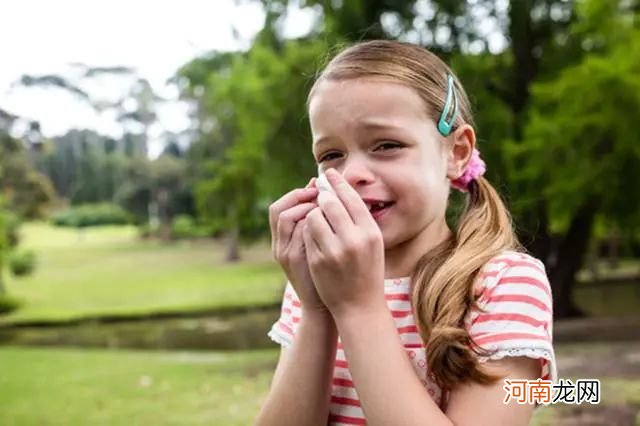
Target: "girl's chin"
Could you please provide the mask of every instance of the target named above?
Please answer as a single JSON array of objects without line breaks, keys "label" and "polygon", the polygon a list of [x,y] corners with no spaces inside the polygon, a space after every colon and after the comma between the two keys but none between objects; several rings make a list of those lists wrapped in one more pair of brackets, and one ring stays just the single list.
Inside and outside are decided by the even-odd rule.
[{"label": "girl's chin", "polygon": [[396,246],[399,244],[399,236],[390,229],[387,227],[383,228],[381,228],[382,237],[385,250],[387,250]]}]

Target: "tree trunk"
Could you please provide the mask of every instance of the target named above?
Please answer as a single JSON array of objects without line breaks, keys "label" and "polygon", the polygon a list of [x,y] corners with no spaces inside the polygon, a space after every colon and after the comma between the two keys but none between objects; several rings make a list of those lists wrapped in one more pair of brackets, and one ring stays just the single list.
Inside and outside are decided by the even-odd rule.
[{"label": "tree trunk", "polygon": [[157,199],[158,208],[159,224],[159,233],[161,240],[166,241],[170,241],[172,237],[171,222],[171,214],[169,202],[169,193],[167,189],[163,188],[158,190]]},{"label": "tree trunk", "polygon": [[597,238],[593,238],[588,249],[587,258],[588,265],[591,276],[592,281],[596,282],[600,280],[600,272],[598,263],[599,261],[598,242]]},{"label": "tree trunk", "polygon": [[554,262],[552,254],[552,240],[548,231],[549,227],[546,200],[540,200],[530,212],[525,213],[522,217],[520,225],[517,229],[519,240],[531,254],[542,261],[548,266],[554,266]]},{"label": "tree trunk", "polygon": [[609,234],[607,239],[608,251],[608,265],[610,269],[617,269],[619,266],[619,253],[620,239],[618,233],[616,229],[612,229]]},{"label": "tree trunk", "polygon": [[[526,121],[525,112],[530,100],[530,86],[537,74],[538,68],[538,60],[534,55],[534,50],[538,37],[534,30],[531,13],[534,5],[532,0],[510,1],[509,16],[509,33],[511,40],[511,48],[514,60],[510,89],[507,96],[503,99],[509,106],[513,115],[513,136],[516,141],[523,141],[524,127]],[[551,240],[548,230],[548,218],[546,201],[540,199],[532,209],[520,217],[518,232],[519,239],[531,254],[543,261],[547,266],[551,260]],[[518,193],[519,189],[515,186],[514,193]]]},{"label": "tree trunk", "polygon": [[556,265],[550,269],[549,276],[554,298],[554,317],[559,318],[582,316],[585,314],[573,302],[573,291],[577,272],[581,266],[590,241],[597,205],[595,199],[587,199],[576,212],[571,221],[570,226],[558,249]]},{"label": "tree trunk", "polygon": [[239,247],[239,231],[237,226],[235,226],[228,232],[227,239],[227,247],[226,262],[235,262],[240,260]]},{"label": "tree trunk", "polygon": [[515,141],[522,141],[525,118],[524,113],[530,97],[530,86],[537,73],[538,63],[533,53],[537,35],[534,33],[531,15],[533,4],[532,0],[510,1],[509,16],[509,31],[514,59],[512,94],[509,103],[514,114],[513,129]]}]

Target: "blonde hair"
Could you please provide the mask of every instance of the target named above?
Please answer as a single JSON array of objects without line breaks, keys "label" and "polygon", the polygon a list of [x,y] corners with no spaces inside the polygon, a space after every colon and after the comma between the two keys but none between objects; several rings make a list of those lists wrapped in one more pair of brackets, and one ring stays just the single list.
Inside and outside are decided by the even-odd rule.
[{"label": "blonde hair", "polygon": [[[464,382],[493,383],[499,378],[486,371],[478,361],[477,355],[485,356],[490,354],[474,343],[464,325],[465,317],[473,307],[477,307],[473,287],[483,266],[492,258],[505,250],[521,248],[514,233],[510,215],[497,192],[487,180],[481,177],[470,183],[467,202],[452,237],[426,253],[420,259],[412,275],[412,304],[421,337],[427,349],[428,370],[437,384],[449,390]],[[399,83],[414,89],[425,103],[427,115],[436,123],[445,103],[447,74],[454,75],[447,65],[431,52],[419,46],[395,41],[375,40],[356,44],[344,50],[332,59],[317,77],[309,94],[308,103],[319,83],[324,80],[334,81],[361,78],[370,78]],[[458,79],[454,77],[459,114],[453,128],[464,122],[474,126],[469,100]]]}]

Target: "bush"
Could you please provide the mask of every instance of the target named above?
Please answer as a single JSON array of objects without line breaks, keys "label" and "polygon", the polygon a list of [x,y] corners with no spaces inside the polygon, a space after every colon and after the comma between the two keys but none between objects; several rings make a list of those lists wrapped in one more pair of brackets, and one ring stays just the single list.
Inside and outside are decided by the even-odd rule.
[{"label": "bush", "polygon": [[21,304],[18,299],[16,299],[5,294],[0,294],[0,314],[6,314],[11,312],[19,308]]},{"label": "bush", "polygon": [[77,206],[56,214],[52,218],[52,223],[57,226],[78,227],[84,227],[106,225],[122,225],[130,223],[131,219],[128,213],[118,205],[106,203],[88,204]]},{"label": "bush", "polygon": [[192,217],[188,215],[179,215],[173,220],[172,227],[172,236],[177,239],[200,238],[209,236],[211,233],[209,229],[196,223]]},{"label": "bush", "polygon": [[145,239],[150,238],[153,234],[154,231],[148,223],[144,223],[146,224],[139,225],[137,229],[139,237],[143,239]]},{"label": "bush", "polygon": [[11,253],[9,257],[9,266],[12,273],[16,276],[25,276],[31,274],[35,268],[36,262],[35,253],[30,250],[22,250]]},{"label": "bush", "polygon": [[9,247],[14,247],[18,245],[19,241],[19,229],[21,225],[21,221],[19,217],[15,214],[10,212],[4,211],[4,220],[5,230],[8,240]]}]

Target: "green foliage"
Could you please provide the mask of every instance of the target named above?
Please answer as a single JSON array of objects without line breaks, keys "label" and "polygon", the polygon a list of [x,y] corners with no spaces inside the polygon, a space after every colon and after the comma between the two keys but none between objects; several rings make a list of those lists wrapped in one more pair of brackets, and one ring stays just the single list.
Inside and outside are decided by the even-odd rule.
[{"label": "green foliage", "polygon": [[35,253],[31,250],[16,250],[11,253],[9,257],[9,267],[13,275],[18,276],[27,276],[33,272],[36,266],[36,258]]},{"label": "green foliage", "polygon": [[113,200],[116,192],[135,175],[139,161],[144,161],[144,139],[135,135],[125,134],[121,140],[117,141],[89,130],[82,130],[72,129],[64,135],[45,142],[41,150],[36,157],[36,162],[40,170],[50,177],[59,196],[68,200],[73,204],[80,204],[100,202]]},{"label": "green foliage", "polygon": [[5,272],[5,266],[9,266],[14,275],[25,275],[33,271],[35,264],[33,253],[25,252],[16,252],[15,246],[18,246],[20,221],[16,215],[6,210],[6,204],[0,196],[0,313],[6,312],[10,312],[18,307],[18,301],[7,296],[4,280]]},{"label": "green foliage", "polygon": [[[306,96],[319,61],[327,46],[320,42],[289,41],[278,49],[257,43],[245,54],[228,55],[218,62],[204,81],[191,81],[187,87],[201,87],[202,95],[196,99],[203,116],[208,114],[216,117],[216,123],[209,132],[202,131],[200,143],[194,149],[208,153],[192,159],[197,176],[195,195],[199,216],[216,229],[238,229],[242,238],[250,239],[265,233],[268,229],[266,206],[274,199],[295,186],[301,186],[316,173],[310,147],[310,135],[306,120]],[[191,72],[189,64],[182,69],[183,78],[202,78],[203,61],[195,61]]]},{"label": "green foliage", "polygon": [[462,83],[471,103],[474,117],[477,136],[477,145],[482,154],[483,159],[489,164],[486,177],[499,188],[506,184],[505,179],[506,169],[508,165],[508,158],[505,159],[503,141],[513,138],[514,115],[507,104],[499,97],[498,88],[505,90],[503,80],[512,65],[512,60],[506,53],[495,55],[487,53],[475,55],[468,55],[458,54],[452,57],[451,66],[455,71]]},{"label": "green foliage", "polygon": [[192,216],[186,215],[179,215],[174,218],[172,225],[172,234],[173,238],[180,239],[200,238],[209,236],[212,231],[208,228],[197,224]]},{"label": "green foliage", "polygon": [[13,138],[0,130],[0,186],[9,210],[20,217],[31,218],[43,217],[49,204],[55,199],[55,193],[51,183],[48,178],[37,171],[30,160],[26,149],[22,141]]},{"label": "green foliage", "polygon": [[4,293],[0,293],[0,315],[8,314],[18,309],[21,305],[20,300]]},{"label": "green foliage", "polygon": [[533,88],[533,106],[530,119],[526,129],[526,143],[514,143],[509,147],[513,162],[523,166],[513,170],[512,180],[526,183],[529,189],[547,198],[556,229],[562,230],[575,210],[588,199],[596,200],[598,208],[611,225],[617,224],[626,229],[639,226],[640,198],[637,188],[640,177],[640,144],[630,126],[640,120],[640,31],[629,29],[623,43],[619,34],[616,44],[609,50],[587,56],[577,65],[566,68],[557,79],[536,84]]},{"label": "green foliage", "polygon": [[9,252],[10,246],[10,242],[7,230],[7,215],[5,211],[5,204],[4,200],[0,197],[0,295],[4,294],[3,277],[3,271],[7,256]]},{"label": "green foliage", "polygon": [[119,225],[131,223],[130,215],[122,208],[114,204],[106,203],[99,203],[97,204],[86,204],[70,208],[66,211],[60,212],[52,216],[52,223],[57,226],[61,226],[81,228],[85,227],[105,225]]}]

